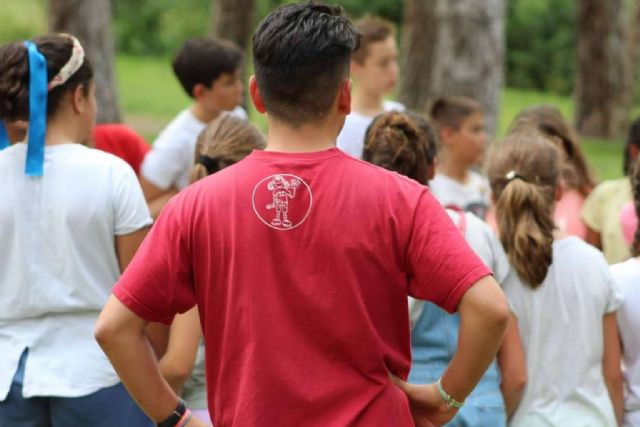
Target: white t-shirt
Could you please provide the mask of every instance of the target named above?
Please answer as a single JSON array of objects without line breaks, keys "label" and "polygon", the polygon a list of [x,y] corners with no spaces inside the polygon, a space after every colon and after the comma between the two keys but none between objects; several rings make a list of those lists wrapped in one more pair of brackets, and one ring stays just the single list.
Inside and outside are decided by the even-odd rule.
[{"label": "white t-shirt", "polygon": [[536,289],[509,281],[504,288],[513,312],[518,319],[518,325],[526,357],[528,378],[523,397],[511,421],[510,426],[544,426],[571,427],[615,426],[616,422],[612,404],[604,381],[602,361],[604,348],[603,339],[603,315],[617,311],[621,304],[623,296],[612,276],[604,256],[596,249],[576,237],[567,237],[553,242],[553,262],[543,283]]},{"label": "white t-shirt", "polygon": [[625,399],[625,411],[640,411],[640,260],[635,257],[624,262],[611,266],[612,273],[624,296],[624,302],[618,312],[617,316],[620,334],[623,344],[623,350],[624,374],[627,391]]},{"label": "white t-shirt", "polygon": [[150,225],[151,219],[136,175],[128,164],[113,155],[77,144],[67,144],[45,147],[44,175],[40,178],[27,177],[24,172],[26,144],[18,143],[0,152],[0,192],[2,199],[0,206],[0,366],[0,401],[6,398],[23,350],[29,348],[23,388],[23,396],[55,396],[72,397],[83,396],[118,383],[118,378],[106,357],[94,339],[95,322],[121,272],[115,250],[115,236],[129,234]]},{"label": "white t-shirt", "polygon": [[[344,125],[337,139],[337,146],[338,148],[356,158],[362,158],[364,147],[364,142],[366,130],[375,117],[365,115],[353,111],[346,117]],[[405,111],[404,105],[400,103],[392,101],[383,101],[383,108],[385,112],[392,111]]]},{"label": "white t-shirt", "polygon": [[474,171],[469,171],[469,181],[463,184],[452,178],[441,173],[437,173],[429,185],[433,194],[443,206],[456,206],[461,209],[476,214],[479,218],[484,219],[490,203],[490,187],[487,178]]},{"label": "white t-shirt", "polygon": [[[152,148],[145,157],[141,167],[141,173],[144,178],[159,188],[166,190],[174,186],[180,191],[189,185],[190,172],[195,162],[195,149],[198,136],[207,124],[197,119],[190,110],[186,109],[179,113],[163,130],[153,144]],[[247,115],[242,107],[237,107],[231,114],[242,119],[247,119]]]},{"label": "white t-shirt", "polygon": [[[465,213],[462,221],[461,212],[455,211],[451,209],[446,209],[447,213],[462,233],[465,239],[471,248],[485,264],[492,270],[495,280],[502,286],[507,279],[514,280],[518,279],[512,275],[509,275],[510,267],[508,259],[499,240],[492,230],[488,225],[471,213]],[[409,308],[411,323],[412,327],[418,321],[422,311],[425,302],[409,297]]]}]

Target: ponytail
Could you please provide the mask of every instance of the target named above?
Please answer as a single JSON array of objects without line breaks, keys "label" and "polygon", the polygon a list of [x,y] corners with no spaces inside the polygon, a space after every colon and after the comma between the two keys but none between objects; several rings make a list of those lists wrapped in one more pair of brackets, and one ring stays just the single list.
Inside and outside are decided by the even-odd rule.
[{"label": "ponytail", "polygon": [[554,201],[561,171],[559,150],[538,132],[529,131],[511,134],[499,147],[495,148],[490,159],[488,175],[496,204],[496,217],[501,241],[512,265],[522,280],[534,289],[540,286],[545,278],[552,261],[553,232],[555,227],[553,216]]},{"label": "ponytail", "polygon": [[516,270],[519,276],[528,284],[534,288],[538,287],[544,280],[552,261],[552,249],[554,225],[551,212],[553,200],[549,199],[543,190],[536,185],[517,178],[507,183],[497,201],[496,212],[496,218],[499,225],[499,236],[511,263]]}]

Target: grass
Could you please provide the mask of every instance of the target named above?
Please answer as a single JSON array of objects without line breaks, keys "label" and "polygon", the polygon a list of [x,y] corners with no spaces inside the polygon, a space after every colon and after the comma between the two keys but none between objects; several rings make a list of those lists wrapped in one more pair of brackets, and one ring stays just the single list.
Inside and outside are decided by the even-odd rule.
[{"label": "grass", "polygon": [[[121,55],[117,59],[117,70],[120,101],[126,122],[143,135],[148,141],[153,141],[161,129],[180,111],[191,103],[172,74],[169,58],[137,57]],[[499,119],[499,135],[503,135],[511,122],[520,110],[533,105],[542,104],[552,104],[561,110],[567,118],[573,117],[573,103],[570,98],[556,95],[532,91],[515,89],[507,89],[502,93],[501,112]],[[623,145],[622,141],[611,141],[587,138],[583,138],[581,143],[590,164],[599,180],[611,179],[622,176],[622,155]],[[251,120],[264,129],[266,125],[264,117],[260,115],[250,105],[249,112]]]}]

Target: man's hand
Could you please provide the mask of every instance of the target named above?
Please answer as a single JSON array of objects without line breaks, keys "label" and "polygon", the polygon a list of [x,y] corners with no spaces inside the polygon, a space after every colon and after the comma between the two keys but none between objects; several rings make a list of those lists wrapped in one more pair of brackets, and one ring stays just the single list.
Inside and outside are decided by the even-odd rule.
[{"label": "man's hand", "polygon": [[392,381],[408,396],[412,414],[416,427],[431,427],[440,426],[451,420],[457,413],[457,408],[449,408],[445,401],[438,392],[436,384],[420,385],[413,385],[405,382],[394,376],[391,376]]}]

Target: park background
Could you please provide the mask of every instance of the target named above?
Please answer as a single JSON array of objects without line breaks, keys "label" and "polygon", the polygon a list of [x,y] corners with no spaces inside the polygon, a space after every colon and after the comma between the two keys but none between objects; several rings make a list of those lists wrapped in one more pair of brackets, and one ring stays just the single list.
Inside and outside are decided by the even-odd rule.
[{"label": "park background", "polygon": [[[353,19],[368,13],[379,15],[396,23],[401,54],[401,81],[393,97],[419,111],[431,97],[441,94],[459,94],[476,97],[487,106],[490,127],[497,140],[504,134],[515,115],[523,108],[543,103],[555,106],[580,130],[582,144],[597,178],[601,180],[622,176],[622,150],[629,122],[640,115],[640,80],[636,74],[640,47],[640,0],[345,0],[326,2],[341,4]],[[190,102],[171,73],[171,56],[187,37],[215,34],[230,38],[249,50],[251,34],[257,23],[271,10],[287,1],[268,0],[0,0],[0,44],[28,38],[54,30],[64,30],[79,35],[98,71],[99,122],[124,121],[152,142],[160,130]],[[247,104],[252,120],[265,130],[265,120]],[[245,75],[251,75],[251,63],[248,51]]]}]

